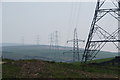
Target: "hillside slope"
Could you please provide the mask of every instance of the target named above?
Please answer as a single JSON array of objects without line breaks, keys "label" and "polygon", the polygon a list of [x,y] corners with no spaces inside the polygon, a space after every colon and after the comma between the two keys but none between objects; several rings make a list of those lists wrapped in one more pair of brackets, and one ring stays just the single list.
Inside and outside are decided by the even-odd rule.
[{"label": "hillside slope", "polygon": [[3,78],[118,78],[118,72],[120,69],[118,66],[106,65],[103,66],[102,64],[101,66],[95,65],[84,64],[76,63],[69,63],[53,62],[37,60],[21,60],[13,61],[15,60],[4,59],[3,61],[7,63],[4,63],[2,69],[3,67]]},{"label": "hillside slope", "polygon": [[[71,51],[69,51],[73,49],[69,47],[60,46],[59,49],[60,50],[50,49],[49,45],[25,45],[23,46],[3,46],[2,49],[2,57],[5,58],[17,60],[22,59],[39,59],[44,60],[51,61],[55,60],[54,61],[58,62],[62,61],[63,62],[74,62],[72,61],[73,59],[73,55]],[[97,53],[96,59],[109,58],[114,57],[118,55],[118,53],[109,52],[101,51],[100,51],[98,55]],[[82,59],[82,54],[83,56],[84,49],[80,49],[80,59]],[[64,52],[68,52],[64,54],[63,54]]]}]

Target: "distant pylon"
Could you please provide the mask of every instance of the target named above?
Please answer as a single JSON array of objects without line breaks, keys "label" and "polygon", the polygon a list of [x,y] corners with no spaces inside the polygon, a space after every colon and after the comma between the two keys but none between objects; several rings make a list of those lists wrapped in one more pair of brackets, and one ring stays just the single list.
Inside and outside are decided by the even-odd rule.
[{"label": "distant pylon", "polygon": [[59,49],[59,45],[58,42],[59,44],[58,35],[58,31],[56,31],[50,34],[50,49],[53,49],[51,48],[58,50]]},{"label": "distant pylon", "polygon": [[58,37],[59,39],[58,35],[58,31],[56,31],[58,30],[54,31],[53,36],[54,34],[54,52],[55,50],[54,55],[54,60],[56,58],[60,58],[59,54],[58,56],[59,51],[59,47],[58,42],[59,42]]},{"label": "distant pylon", "polygon": [[55,49],[58,50],[59,50],[58,38],[58,31],[55,31]]},{"label": "distant pylon", "polygon": [[24,45],[24,36],[22,36],[21,41],[22,45]]},{"label": "distant pylon", "polygon": [[40,41],[39,35],[37,35],[37,37],[36,44],[39,45],[39,41]]},{"label": "distant pylon", "polygon": [[49,45],[50,50],[52,50],[54,45],[54,42],[53,37],[54,37],[52,33],[50,35],[50,47]]},{"label": "distant pylon", "polygon": [[50,51],[51,49],[54,53],[54,60],[58,55],[56,54],[60,52],[58,51],[59,49],[59,43],[58,45],[59,42],[58,37],[59,39],[58,35],[58,31],[54,31],[54,32],[50,34],[50,47],[49,45]]},{"label": "distant pylon", "polygon": [[71,40],[68,40],[67,43],[69,42],[73,42],[73,51],[72,49],[73,55],[73,61],[80,61],[80,55],[79,57],[80,52],[78,42],[84,42],[84,40],[82,40],[78,39],[77,33],[77,29],[75,27],[74,32],[74,37],[73,38],[75,39]]}]

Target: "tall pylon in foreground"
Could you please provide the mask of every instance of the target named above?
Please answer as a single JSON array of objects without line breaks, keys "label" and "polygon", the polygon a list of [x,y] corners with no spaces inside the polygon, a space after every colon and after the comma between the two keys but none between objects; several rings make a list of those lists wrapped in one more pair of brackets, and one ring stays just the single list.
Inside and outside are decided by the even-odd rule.
[{"label": "tall pylon in foreground", "polygon": [[[118,14],[118,19],[120,20],[120,0],[119,0],[118,4],[119,8],[118,6],[119,9]],[[118,51],[118,56],[120,56],[120,42],[118,42],[118,48],[119,46]],[[118,32],[118,40],[120,40],[120,30]],[[120,22],[119,20],[118,23],[118,28],[120,29]]]},{"label": "tall pylon in foreground", "polygon": [[73,61],[80,61],[80,55],[79,57],[80,52],[78,42],[84,42],[84,40],[82,40],[78,39],[77,33],[77,29],[75,27],[74,31],[74,35],[73,40],[68,40],[67,43],[69,42],[73,42]]},{"label": "tall pylon in foreground", "polygon": [[[120,50],[120,1],[118,0],[118,1],[116,0],[116,2],[111,1],[111,3],[116,7],[114,8],[108,8],[110,9],[102,8],[105,6],[103,6],[106,2],[106,0],[97,0],[97,3],[94,16],[91,26],[87,41],[85,48],[85,49],[82,60],[84,62],[90,61],[95,58],[99,51],[104,47],[106,43],[110,42],[114,44],[116,47],[116,49],[117,47],[119,52]],[[114,31],[112,32],[114,33],[109,33],[108,31],[103,29],[98,23],[104,16],[107,16],[105,15],[110,15],[118,21],[118,28]],[[112,26],[109,27],[112,29],[111,27],[115,28]],[[97,38],[94,37],[97,35]],[[109,22],[108,23],[109,25]]]}]

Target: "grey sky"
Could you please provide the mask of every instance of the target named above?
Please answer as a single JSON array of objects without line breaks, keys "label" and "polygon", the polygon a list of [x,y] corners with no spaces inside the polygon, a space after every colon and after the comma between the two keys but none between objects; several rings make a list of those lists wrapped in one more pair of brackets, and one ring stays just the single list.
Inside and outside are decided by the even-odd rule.
[{"label": "grey sky", "polygon": [[[27,44],[36,44],[36,40],[38,33],[40,36],[40,44],[49,44],[49,35],[56,30],[58,30],[60,33],[59,45],[65,45],[67,40],[69,40],[73,38],[73,30],[76,26],[77,23],[77,25],[78,37],[81,39],[87,39],[88,34],[92,20],[96,3],[94,2],[78,2],[74,3],[70,2],[31,2],[4,2],[2,5],[2,23],[3,39],[3,43],[21,43],[21,39],[23,35],[24,36],[26,45]],[[111,32],[115,29],[116,29],[115,27],[111,28],[109,27],[111,26],[116,26],[118,22],[108,16],[106,16],[106,19],[102,21],[101,22],[101,23],[106,22],[103,24],[99,24],[106,27],[104,27],[104,28]],[[107,50],[114,51],[117,49],[114,47],[112,47],[113,45],[110,47],[107,46],[104,50]],[[81,43],[81,47],[84,47],[84,45],[85,44]],[[107,4],[106,8],[108,6]],[[71,45],[70,43],[69,47]],[[107,23],[109,22],[110,24]]]}]

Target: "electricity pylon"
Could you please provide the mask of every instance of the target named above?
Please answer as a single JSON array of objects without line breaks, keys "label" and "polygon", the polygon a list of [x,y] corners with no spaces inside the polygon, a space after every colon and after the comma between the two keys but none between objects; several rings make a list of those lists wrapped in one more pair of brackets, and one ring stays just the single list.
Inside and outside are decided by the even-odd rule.
[{"label": "electricity pylon", "polygon": [[[58,45],[59,41],[58,37],[59,39],[58,31],[54,31],[56,32],[51,33],[50,38],[50,50],[53,51],[54,51],[54,56],[53,54],[54,58],[54,59],[58,56],[57,53],[59,53],[59,43]],[[60,56],[59,55],[59,57],[60,57]]]},{"label": "electricity pylon", "polygon": [[22,41],[22,45],[24,45],[24,36],[22,36],[21,43]]},{"label": "electricity pylon", "polygon": [[52,33],[50,35],[50,50],[52,50],[54,45],[54,42],[53,37],[54,37]]},{"label": "electricity pylon", "polygon": [[58,35],[58,31],[54,31],[56,32],[50,34],[50,49],[52,49],[59,50],[59,46],[58,42],[59,44]]},{"label": "electricity pylon", "polygon": [[58,31],[55,31],[55,36],[54,34],[55,38],[55,48],[58,52],[59,49],[59,46],[58,41],[59,43],[58,38]]},{"label": "electricity pylon", "polygon": [[40,41],[39,35],[37,35],[37,40],[36,41],[37,45],[39,45],[39,41]]},{"label": "electricity pylon", "polygon": [[75,27],[74,32],[74,39],[72,40],[68,40],[67,43],[69,42],[73,42],[73,51],[72,49],[73,55],[73,61],[80,61],[80,55],[79,57],[80,52],[78,42],[84,42],[84,40],[82,40],[78,39],[77,33],[77,29]]},{"label": "electricity pylon", "polygon": [[[120,1],[112,2],[111,2],[115,7],[116,8],[112,8],[106,9],[108,8],[102,8],[105,6],[103,6],[106,2],[106,0],[97,0],[97,3],[95,11],[93,20],[91,26],[87,41],[84,52],[82,60],[83,62],[90,61],[95,58],[99,51],[104,47],[106,43],[110,42],[113,43],[120,52]],[[110,15],[117,20],[119,24],[118,28],[114,31],[112,32],[114,33],[109,33],[108,31],[103,29],[99,24],[98,26],[98,22],[100,22],[100,20],[105,16],[109,14]],[[97,38],[94,37],[97,35]],[[113,26],[109,27],[112,29],[111,27]],[[109,22],[108,23],[109,25]],[[117,43],[119,44],[116,44]]]},{"label": "electricity pylon", "polygon": [[[118,18],[120,21],[120,2],[119,0],[118,5],[119,10],[118,12],[119,16],[118,14]],[[120,29],[118,32],[118,40],[120,40]],[[118,48],[118,56],[120,56],[120,49]],[[119,20],[118,23],[118,28],[120,28],[120,22]],[[118,42],[118,46],[119,48],[120,46],[120,42]]]}]

